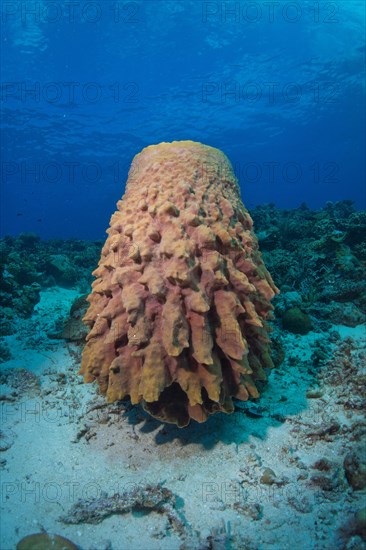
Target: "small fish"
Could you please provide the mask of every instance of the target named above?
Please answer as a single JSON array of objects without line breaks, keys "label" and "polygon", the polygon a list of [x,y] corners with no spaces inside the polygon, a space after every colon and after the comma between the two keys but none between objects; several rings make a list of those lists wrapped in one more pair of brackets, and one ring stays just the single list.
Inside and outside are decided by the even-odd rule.
[{"label": "small fish", "polygon": [[24,215],[23,214],[19,212],[15,215],[20,216]]}]

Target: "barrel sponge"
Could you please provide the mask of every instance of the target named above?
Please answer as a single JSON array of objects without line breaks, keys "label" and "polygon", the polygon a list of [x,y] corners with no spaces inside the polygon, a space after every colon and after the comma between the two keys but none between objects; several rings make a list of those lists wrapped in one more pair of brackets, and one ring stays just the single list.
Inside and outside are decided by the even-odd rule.
[{"label": "barrel sponge", "polygon": [[118,209],[112,216],[93,284],[88,300],[90,304],[84,319],[89,328],[80,371],[86,383],[97,380],[101,390],[111,402],[129,397],[133,404],[141,403],[145,410],[158,419],[184,427],[193,419],[202,423],[213,413],[220,411],[230,413],[234,410],[233,399],[246,400],[260,396],[254,381],[266,379],[265,369],[273,367],[271,359],[268,319],[273,308],[269,301],[278,291],[263,263],[249,213],[241,201],[239,187],[228,158],[217,149],[190,140],[148,146],[134,158],[129,174],[125,194],[117,204]]}]

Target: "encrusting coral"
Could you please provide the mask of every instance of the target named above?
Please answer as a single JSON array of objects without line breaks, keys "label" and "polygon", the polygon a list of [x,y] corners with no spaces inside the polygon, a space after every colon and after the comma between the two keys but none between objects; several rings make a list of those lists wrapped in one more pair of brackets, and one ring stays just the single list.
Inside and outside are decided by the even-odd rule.
[{"label": "encrusting coral", "polygon": [[125,195],[117,204],[118,210],[112,215],[107,239],[103,248],[89,299],[90,306],[83,320],[90,328],[83,354],[81,369],[85,382],[98,381],[101,391],[106,394],[109,403],[129,396],[133,404],[141,402],[145,410],[158,419],[184,427],[193,419],[202,423],[211,414],[218,411],[229,413],[234,409],[232,397],[243,400],[260,396],[254,381],[267,379],[263,368],[271,368],[269,329],[266,321],[273,309],[269,301],[278,291],[262,261],[257,239],[252,230],[252,219],[241,201],[239,188],[230,163],[222,151],[191,141],[182,141],[149,146],[134,158],[127,182]]}]

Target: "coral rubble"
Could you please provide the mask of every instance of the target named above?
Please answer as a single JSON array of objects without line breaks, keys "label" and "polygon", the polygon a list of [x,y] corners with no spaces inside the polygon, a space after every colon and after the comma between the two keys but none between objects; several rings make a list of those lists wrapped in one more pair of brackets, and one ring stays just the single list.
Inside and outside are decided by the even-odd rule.
[{"label": "coral rubble", "polygon": [[103,248],[89,300],[90,306],[83,320],[90,328],[80,371],[86,382],[97,381],[110,402],[129,396],[132,403],[141,403],[150,414],[164,421],[186,426],[192,418],[203,423],[210,414],[218,411],[233,412],[233,397],[243,400],[260,396],[254,381],[266,379],[264,369],[273,367],[270,356],[267,320],[272,309],[270,301],[278,291],[264,265],[252,227],[252,220],[241,201],[237,182],[228,159],[218,150],[190,140],[147,147],[134,159],[123,199],[117,203],[118,210],[111,216],[109,235]]},{"label": "coral rubble", "polygon": [[112,496],[103,493],[99,498],[92,498],[81,500],[75,503],[67,515],[61,517],[60,520],[66,524],[90,523],[95,524],[99,523],[111,515],[128,513],[134,511],[145,511],[150,512],[155,511],[166,514],[171,525],[179,532],[183,534],[185,530],[185,522],[184,517],[181,517],[176,510],[177,507],[176,498],[170,490],[160,485],[148,485],[144,486],[135,486],[121,493],[116,493]]}]

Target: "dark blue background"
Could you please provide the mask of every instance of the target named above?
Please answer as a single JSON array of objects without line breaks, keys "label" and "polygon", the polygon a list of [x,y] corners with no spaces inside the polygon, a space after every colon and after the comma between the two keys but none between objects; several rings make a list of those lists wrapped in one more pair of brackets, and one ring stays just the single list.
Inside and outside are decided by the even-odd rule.
[{"label": "dark blue background", "polygon": [[117,2],[78,2],[71,13],[68,2],[39,0],[24,2],[2,2],[2,176],[1,181],[2,211],[1,230],[3,235],[35,230],[44,237],[103,238],[116,202],[123,194],[128,170],[133,156],[146,146],[164,141],[192,139],[220,148],[228,155],[239,178],[244,203],[250,208],[257,204],[274,202],[279,207],[293,208],[305,202],[311,207],[320,208],[328,200],[353,199],[358,208],[365,208],[364,131],[364,2],[349,0],[334,2],[319,1],[275,2],[270,6],[264,2],[201,2],[197,0]]}]

